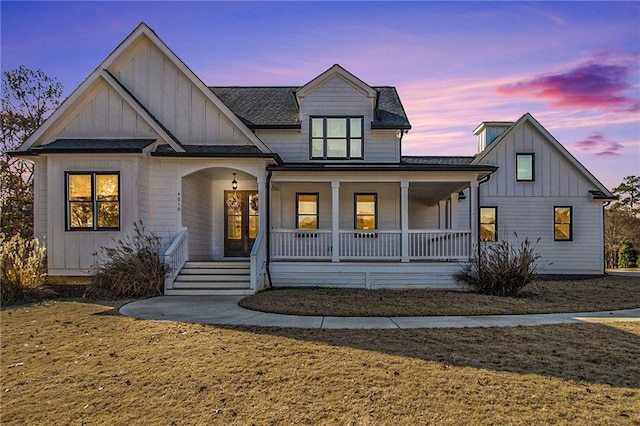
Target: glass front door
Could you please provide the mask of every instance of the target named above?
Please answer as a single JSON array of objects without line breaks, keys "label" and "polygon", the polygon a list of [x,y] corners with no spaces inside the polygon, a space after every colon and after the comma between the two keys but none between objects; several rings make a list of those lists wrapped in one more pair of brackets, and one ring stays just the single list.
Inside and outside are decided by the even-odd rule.
[{"label": "glass front door", "polygon": [[227,257],[249,257],[254,242],[258,234],[259,228],[258,203],[258,193],[253,191],[226,191],[224,196],[225,202],[224,208],[225,214],[225,236],[224,255]]}]

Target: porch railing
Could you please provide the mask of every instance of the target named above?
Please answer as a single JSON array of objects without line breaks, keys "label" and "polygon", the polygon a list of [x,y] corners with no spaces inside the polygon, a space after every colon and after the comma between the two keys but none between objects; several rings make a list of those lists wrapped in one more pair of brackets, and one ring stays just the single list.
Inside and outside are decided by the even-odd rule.
[{"label": "porch railing", "polygon": [[178,274],[188,259],[188,235],[187,228],[183,228],[174,238],[164,254],[164,263],[170,267],[170,271],[168,275],[165,279],[165,289],[171,289]]},{"label": "porch railing", "polygon": [[298,229],[294,230],[272,230],[270,243],[271,247],[271,257],[275,259],[307,259],[320,260],[331,259],[332,247],[331,239],[332,235],[330,230],[305,230]]},{"label": "porch railing", "polygon": [[387,230],[353,231],[341,230],[339,233],[339,257],[345,259],[385,259],[392,260],[401,258],[401,230]]},{"label": "porch railing", "polygon": [[[340,230],[338,238],[338,258],[346,260],[402,260],[402,232],[398,230]],[[470,230],[408,230],[408,259],[413,260],[465,260],[471,255]],[[275,260],[331,260],[333,251],[332,240],[332,234],[330,230],[283,230],[271,230],[271,257]]]},{"label": "porch railing", "polygon": [[468,258],[471,254],[470,247],[470,242],[471,232],[463,230],[409,230],[409,258],[413,260],[463,260]]}]

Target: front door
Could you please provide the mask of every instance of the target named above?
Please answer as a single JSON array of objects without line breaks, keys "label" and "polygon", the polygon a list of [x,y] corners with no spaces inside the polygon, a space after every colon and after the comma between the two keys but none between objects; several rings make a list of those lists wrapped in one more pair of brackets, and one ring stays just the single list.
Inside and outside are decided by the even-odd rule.
[{"label": "front door", "polygon": [[249,257],[251,250],[259,229],[258,204],[258,193],[253,191],[225,191],[224,197],[225,201],[224,207],[225,229],[225,236],[224,253],[225,257]]}]

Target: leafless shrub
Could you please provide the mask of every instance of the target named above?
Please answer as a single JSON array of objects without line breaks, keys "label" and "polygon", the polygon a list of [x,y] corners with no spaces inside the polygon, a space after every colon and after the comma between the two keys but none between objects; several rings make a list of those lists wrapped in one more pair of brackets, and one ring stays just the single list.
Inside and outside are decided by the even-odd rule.
[{"label": "leafless shrub", "polygon": [[161,261],[159,256],[160,242],[158,236],[151,232],[147,232],[141,222],[134,224],[134,235],[117,241],[115,247],[101,247],[100,256],[105,261],[97,262],[91,284],[87,288],[86,295],[96,297],[125,298],[137,298],[163,295],[164,280],[169,271],[169,267]]},{"label": "leafless shrub", "polygon": [[481,294],[500,296],[515,296],[536,277],[536,263],[540,256],[535,251],[535,246],[526,238],[517,248],[512,247],[510,243],[505,241],[480,246],[471,261],[464,266],[462,270],[454,275],[454,279],[469,285]]}]

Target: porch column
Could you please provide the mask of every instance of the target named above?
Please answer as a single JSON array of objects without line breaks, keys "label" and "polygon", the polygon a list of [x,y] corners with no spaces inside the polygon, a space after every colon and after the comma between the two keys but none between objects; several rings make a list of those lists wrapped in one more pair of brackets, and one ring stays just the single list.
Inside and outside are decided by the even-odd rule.
[{"label": "porch column", "polygon": [[339,207],[339,193],[340,181],[331,181],[332,195],[332,262],[339,262],[340,258],[339,247],[339,228],[340,224]]},{"label": "porch column", "polygon": [[450,225],[450,229],[454,230],[458,228],[458,191],[450,194],[450,219],[449,223]]},{"label": "porch column", "polygon": [[473,179],[475,180],[470,181],[470,189],[469,193],[470,203],[470,218],[471,242],[471,247],[478,242],[478,229],[479,225],[478,212],[479,212],[478,205],[478,189],[479,185],[477,180]]},{"label": "porch column", "polygon": [[401,262],[409,262],[409,238],[408,229],[409,207],[409,200],[408,195],[409,181],[400,181],[401,193]]},{"label": "porch column", "polygon": [[261,173],[257,176],[258,196],[258,204],[259,226],[259,230],[263,230],[264,233],[268,232],[267,227],[267,215],[270,213],[266,211],[267,190],[266,185],[266,179],[263,173]]},{"label": "porch column", "polygon": [[446,200],[440,200],[438,204],[439,208],[438,210],[439,212],[439,229],[446,229],[447,227],[447,204]]}]

